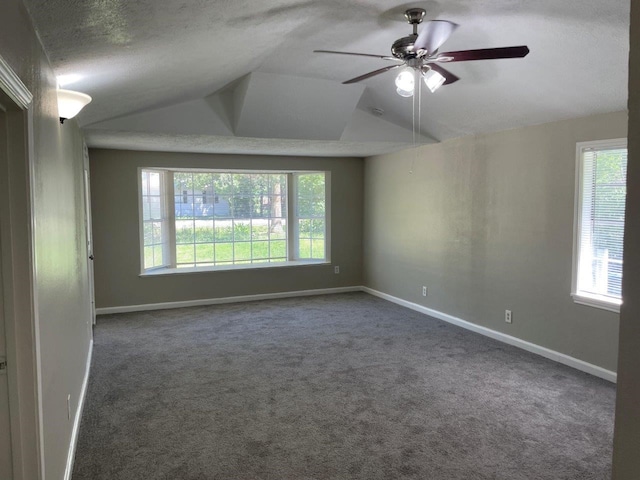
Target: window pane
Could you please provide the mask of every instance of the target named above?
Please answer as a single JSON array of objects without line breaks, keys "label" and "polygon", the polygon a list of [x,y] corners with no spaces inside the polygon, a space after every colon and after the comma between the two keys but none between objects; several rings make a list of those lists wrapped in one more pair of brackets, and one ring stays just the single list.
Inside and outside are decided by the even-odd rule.
[{"label": "window pane", "polygon": [[233,182],[234,194],[240,196],[249,196],[252,194],[251,175],[249,174],[233,174]]},{"label": "window pane", "polygon": [[286,219],[282,218],[274,218],[269,221],[269,232],[271,240],[282,239],[286,239],[287,233],[287,226]]},{"label": "window pane", "polygon": [[157,244],[162,243],[162,237],[163,239],[162,231],[163,223],[161,222],[152,222],[152,242],[153,244]]},{"label": "window pane", "polygon": [[154,266],[153,246],[145,246],[144,249],[144,269],[151,268]]},{"label": "window pane", "polygon": [[317,239],[323,239],[325,235],[325,221],[322,219],[312,219],[311,234],[312,238]]},{"label": "window pane", "polygon": [[311,258],[311,239],[306,238],[303,238],[299,239],[299,258],[303,259],[307,259]]},{"label": "window pane", "polygon": [[251,242],[235,242],[234,245],[234,260],[237,261],[247,260],[251,260]]},{"label": "window pane", "polygon": [[234,228],[234,241],[245,241],[251,239],[251,222],[247,220],[243,221],[234,220],[233,224]]},{"label": "window pane", "polygon": [[144,199],[142,203],[143,211],[143,220],[149,220],[151,219],[150,212],[150,206],[148,200],[147,201],[145,196],[145,201]]},{"label": "window pane", "polygon": [[176,221],[176,243],[179,244],[193,243],[195,233],[194,224],[192,220],[186,221]]},{"label": "window pane", "polygon": [[195,241],[200,243],[205,242],[214,242],[214,237],[213,222],[204,220],[196,220],[195,237]]},{"label": "window pane", "polygon": [[234,195],[231,199],[231,206],[232,208],[231,213],[234,218],[250,218],[252,211],[252,197],[244,195]]},{"label": "window pane", "polygon": [[258,241],[252,243],[252,255],[253,259],[269,259],[269,241]]},{"label": "window pane", "polygon": [[312,253],[311,257],[314,259],[324,259],[325,257],[325,243],[323,239],[313,239],[312,242]]},{"label": "window pane", "polygon": [[224,221],[215,221],[215,242],[228,242],[233,240],[233,231],[232,222],[228,220]]},{"label": "window pane", "polygon": [[176,260],[178,264],[189,263],[193,263],[195,260],[194,245],[190,244],[191,245],[176,245]]},{"label": "window pane", "polygon": [[143,229],[144,231],[144,245],[149,245],[153,243],[152,225],[149,223],[144,223]]},{"label": "window pane", "polygon": [[163,249],[162,245],[156,245],[153,247],[154,261],[154,266],[158,266],[163,264]]},{"label": "window pane", "polygon": [[160,191],[160,174],[157,172],[151,172],[149,175],[149,194],[152,195],[159,196],[161,192]]},{"label": "window pane", "polygon": [[310,238],[311,236],[311,220],[307,219],[303,219],[299,220],[299,237],[304,238]]},{"label": "window pane", "polygon": [[279,241],[270,241],[270,254],[271,258],[280,257],[286,257],[287,250],[286,249],[286,242],[278,240]]},{"label": "window pane", "polygon": [[251,223],[251,238],[254,240],[265,240],[269,238],[269,229],[268,220],[262,219],[254,219]]},{"label": "window pane", "polygon": [[310,198],[300,197],[298,203],[298,217],[310,217],[314,216],[314,201]]},{"label": "window pane", "polygon": [[216,263],[225,262],[231,262],[233,259],[233,243],[215,243],[215,257]]},{"label": "window pane", "polygon": [[213,262],[214,258],[214,248],[213,244],[196,244],[195,249],[196,258],[196,262]]},{"label": "window pane", "polygon": [[141,192],[143,196],[145,196],[149,194],[149,173],[145,171],[142,171],[141,178]]},{"label": "window pane", "polygon": [[161,200],[159,196],[148,196],[149,208],[149,217],[152,219],[161,219],[162,217]]},{"label": "window pane", "polygon": [[255,196],[266,196],[269,191],[269,174],[255,174],[251,175],[252,181],[252,194]]}]

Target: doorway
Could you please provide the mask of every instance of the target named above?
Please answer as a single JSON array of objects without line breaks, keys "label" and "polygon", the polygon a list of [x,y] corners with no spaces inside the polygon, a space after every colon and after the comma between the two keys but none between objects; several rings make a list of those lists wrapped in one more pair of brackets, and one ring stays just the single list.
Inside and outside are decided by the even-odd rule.
[{"label": "doorway", "polygon": [[33,124],[32,95],[8,64],[0,56],[0,301],[0,478],[10,480],[43,479],[41,420],[41,396],[38,321],[37,323],[33,239],[33,206],[31,189],[33,184]]},{"label": "doorway", "polygon": [[[9,400],[9,387],[7,371],[7,344],[6,340],[4,311],[5,307],[4,296],[2,260],[2,255],[0,255],[0,478],[5,479],[13,479],[13,474],[11,420],[11,416]],[[6,108],[0,103],[0,164],[4,166],[7,162],[7,131]],[[1,230],[3,227],[0,223],[0,252],[3,251]],[[2,172],[6,171],[3,167]]]}]

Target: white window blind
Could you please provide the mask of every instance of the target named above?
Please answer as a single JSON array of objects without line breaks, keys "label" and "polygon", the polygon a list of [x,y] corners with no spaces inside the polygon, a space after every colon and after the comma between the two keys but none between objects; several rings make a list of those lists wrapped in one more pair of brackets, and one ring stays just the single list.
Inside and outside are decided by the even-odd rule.
[{"label": "white window blind", "polygon": [[574,275],[574,295],[595,299],[601,302],[617,305],[621,304],[622,294],[621,290],[622,278],[624,226],[626,190],[627,155],[626,140],[599,142],[579,144],[578,155],[579,179],[578,183],[579,193],[577,205],[577,226],[576,231],[577,263]]}]

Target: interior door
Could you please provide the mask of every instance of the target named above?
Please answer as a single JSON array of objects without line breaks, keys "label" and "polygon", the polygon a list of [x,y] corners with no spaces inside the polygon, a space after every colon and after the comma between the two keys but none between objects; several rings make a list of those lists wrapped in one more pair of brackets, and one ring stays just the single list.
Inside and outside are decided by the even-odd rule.
[{"label": "interior door", "polygon": [[88,266],[88,279],[90,299],[91,317],[92,324],[95,325],[96,318],[95,311],[94,269],[93,261],[94,257],[93,249],[92,232],[91,204],[90,199],[90,181],[89,162],[88,149],[85,143],[84,148],[84,186],[85,208],[85,223],[87,244]]},{"label": "interior door", "polygon": [[[4,296],[4,285],[2,279],[2,246],[0,243],[0,479],[5,479],[9,480],[13,478],[11,437],[11,421],[9,403],[9,391],[6,360],[7,356],[7,349],[5,327]],[[0,162],[7,162],[7,133],[6,114],[3,106],[0,103]]]}]

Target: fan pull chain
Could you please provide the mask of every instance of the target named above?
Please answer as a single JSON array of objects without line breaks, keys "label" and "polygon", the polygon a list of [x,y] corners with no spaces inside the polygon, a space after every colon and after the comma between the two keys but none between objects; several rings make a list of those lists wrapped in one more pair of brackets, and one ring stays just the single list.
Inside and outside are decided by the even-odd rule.
[{"label": "fan pull chain", "polygon": [[[412,97],[412,144],[414,148],[416,144],[416,124],[415,120],[416,110],[416,106],[415,87],[414,89],[414,94]],[[415,84],[415,70],[414,72],[414,86]]]},{"label": "fan pull chain", "polygon": [[[421,134],[421,107],[422,87],[422,82],[418,80],[418,120],[418,125],[417,130],[418,134]],[[421,80],[420,76],[418,75],[419,80]]]},{"label": "fan pull chain", "polygon": [[[421,131],[421,101],[422,83],[417,70],[414,70],[414,94],[412,98],[412,141],[414,153],[409,173],[413,175],[413,168],[418,155],[416,137],[416,133]],[[418,89],[417,98],[416,98],[415,87],[417,84]],[[416,101],[417,103],[417,113],[416,110]]]}]

